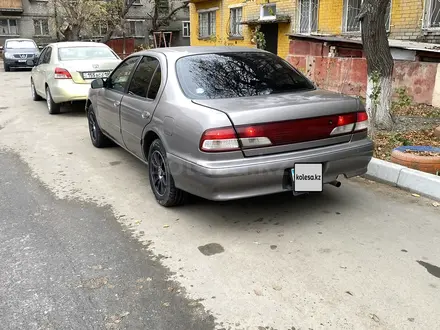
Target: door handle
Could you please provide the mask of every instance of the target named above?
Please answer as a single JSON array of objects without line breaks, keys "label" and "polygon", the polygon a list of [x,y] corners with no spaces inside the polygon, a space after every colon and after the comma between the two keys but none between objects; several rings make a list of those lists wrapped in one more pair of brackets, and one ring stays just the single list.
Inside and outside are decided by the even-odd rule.
[{"label": "door handle", "polygon": [[118,101],[116,101],[113,103],[114,107],[119,107],[121,103]]},{"label": "door handle", "polygon": [[142,114],[142,118],[145,119],[149,118],[151,115],[148,111],[144,111]]}]

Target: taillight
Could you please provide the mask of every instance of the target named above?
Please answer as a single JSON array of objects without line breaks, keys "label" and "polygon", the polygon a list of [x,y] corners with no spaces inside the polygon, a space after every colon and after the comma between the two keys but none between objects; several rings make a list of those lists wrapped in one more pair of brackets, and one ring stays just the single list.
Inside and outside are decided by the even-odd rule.
[{"label": "taillight", "polygon": [[238,136],[233,128],[220,128],[207,130],[202,136],[200,144],[200,150],[207,152],[214,152],[235,151],[240,150],[240,143],[242,148],[254,148],[268,146],[272,145],[272,144],[269,138],[261,135],[263,132],[257,128],[251,126],[247,127],[238,127]]},{"label": "taillight", "polygon": [[367,112],[358,112],[357,115],[357,122],[355,128],[355,132],[365,131],[368,130],[368,116]]},{"label": "taillight", "polygon": [[57,68],[59,67],[55,68],[54,77],[56,79],[72,79],[71,75],[68,70],[61,68]]},{"label": "taillight", "polygon": [[363,131],[368,129],[368,116],[366,112],[360,112],[356,113],[352,113],[340,115],[338,116],[337,125],[332,131],[329,135],[335,135],[350,134],[348,133]]},{"label": "taillight", "polygon": [[232,151],[240,149],[237,137],[233,128],[232,127],[228,128],[224,128],[212,129],[205,131],[201,138],[200,145],[200,150],[207,152]]}]

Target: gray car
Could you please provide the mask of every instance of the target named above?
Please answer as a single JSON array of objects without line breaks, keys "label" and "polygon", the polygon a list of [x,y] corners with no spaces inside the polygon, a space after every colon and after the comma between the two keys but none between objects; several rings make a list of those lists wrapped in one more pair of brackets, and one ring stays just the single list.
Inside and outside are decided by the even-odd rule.
[{"label": "gray car", "polygon": [[115,142],[148,165],[150,186],[159,204],[166,206],[182,204],[190,193],[216,202],[291,191],[294,195],[322,191],[324,183],[339,186],[338,176],[352,177],[365,174],[373,153],[373,143],[367,136],[368,118],[363,105],[357,98],[317,89],[313,83],[280,57],[259,49],[232,47],[177,47],[154,49],[133,54],[126,58],[107,79],[97,79],[92,82],[86,109],[92,144],[100,148]]},{"label": "gray car", "polygon": [[31,39],[18,38],[16,39],[6,39],[3,48],[3,59],[4,69],[7,73],[12,68],[31,68],[35,65],[39,55],[39,49],[36,43]]}]

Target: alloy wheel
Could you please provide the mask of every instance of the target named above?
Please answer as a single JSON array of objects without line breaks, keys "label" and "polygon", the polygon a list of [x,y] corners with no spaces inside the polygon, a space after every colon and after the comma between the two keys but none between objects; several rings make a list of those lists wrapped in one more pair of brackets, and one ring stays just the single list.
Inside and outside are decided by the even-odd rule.
[{"label": "alloy wheel", "polygon": [[95,118],[93,113],[89,113],[89,129],[91,137],[93,141],[96,141],[97,135],[97,130]]},{"label": "alloy wheel", "polygon": [[150,170],[153,186],[157,193],[161,196],[165,195],[168,185],[168,175],[165,164],[165,161],[162,155],[159,151],[154,151],[151,157],[151,161]]},{"label": "alloy wheel", "polygon": [[49,91],[47,88],[46,93],[46,99],[49,112],[51,111],[51,96]]}]

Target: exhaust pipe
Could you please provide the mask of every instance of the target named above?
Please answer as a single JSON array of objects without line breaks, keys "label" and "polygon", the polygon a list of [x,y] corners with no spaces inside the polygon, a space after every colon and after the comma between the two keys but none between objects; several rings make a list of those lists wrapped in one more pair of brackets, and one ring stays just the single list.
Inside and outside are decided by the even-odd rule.
[{"label": "exhaust pipe", "polygon": [[341,182],[337,180],[335,180],[328,183],[334,186],[339,188],[341,186]]}]

